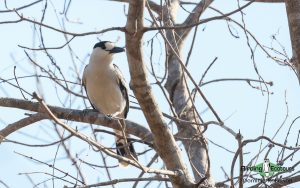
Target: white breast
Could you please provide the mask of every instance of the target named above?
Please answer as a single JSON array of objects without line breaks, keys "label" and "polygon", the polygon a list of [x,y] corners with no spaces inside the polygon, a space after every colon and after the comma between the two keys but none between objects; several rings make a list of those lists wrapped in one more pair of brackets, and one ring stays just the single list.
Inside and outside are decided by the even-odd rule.
[{"label": "white breast", "polygon": [[108,66],[99,66],[99,64],[90,64],[86,68],[84,72],[86,90],[90,101],[95,108],[99,111],[103,113],[115,116],[120,116],[124,110],[126,105],[126,102],[122,94],[118,84],[117,78],[114,72],[114,68],[112,64]]}]

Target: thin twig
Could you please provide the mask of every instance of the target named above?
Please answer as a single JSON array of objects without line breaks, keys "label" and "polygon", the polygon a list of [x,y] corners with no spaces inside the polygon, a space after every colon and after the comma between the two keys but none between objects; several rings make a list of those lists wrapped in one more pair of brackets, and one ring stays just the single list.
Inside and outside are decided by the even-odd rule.
[{"label": "thin twig", "polygon": [[[111,185],[124,182],[141,181],[170,181],[170,179],[166,177],[154,176],[155,177],[139,178],[129,178],[119,179],[115,179],[111,181],[104,182],[92,184],[84,186],[79,186],[75,187],[76,188],[87,188],[103,186]],[[74,187],[64,187],[67,188],[74,188]]]}]

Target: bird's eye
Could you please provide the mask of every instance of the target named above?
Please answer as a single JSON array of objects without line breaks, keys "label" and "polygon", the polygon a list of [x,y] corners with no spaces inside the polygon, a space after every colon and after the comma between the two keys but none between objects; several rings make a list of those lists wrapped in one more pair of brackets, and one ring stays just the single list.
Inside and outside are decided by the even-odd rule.
[{"label": "bird's eye", "polygon": [[114,43],[108,42],[106,42],[105,45],[105,50],[112,50],[114,47]]}]

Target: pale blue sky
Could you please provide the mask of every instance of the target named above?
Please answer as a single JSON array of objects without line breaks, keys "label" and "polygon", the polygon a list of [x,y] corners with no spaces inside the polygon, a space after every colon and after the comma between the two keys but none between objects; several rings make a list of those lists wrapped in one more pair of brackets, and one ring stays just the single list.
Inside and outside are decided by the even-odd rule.
[{"label": "pale blue sky", "polygon": [[[232,31],[240,36],[239,40],[231,36],[224,21],[220,20],[207,23],[199,26],[195,47],[188,67],[197,82],[206,68],[214,58],[219,58],[207,75],[205,81],[222,78],[249,78],[258,79],[253,67],[250,50],[247,46],[243,30],[231,23]],[[240,130],[245,138],[254,138],[261,135],[267,103],[267,95],[263,95],[260,91],[252,88],[245,82],[217,82],[202,87],[203,91],[227,126],[236,131]],[[299,85],[295,75],[290,68],[280,66],[266,56],[258,47],[254,56],[260,73],[265,80],[274,82],[274,86],[269,88],[271,92],[266,122],[266,135],[272,137],[285,118],[286,113],[285,92],[288,104],[288,118],[282,130],[274,140],[282,143],[292,120],[300,114]],[[245,9],[245,16],[246,26],[263,45],[274,48],[282,52],[281,47],[271,38],[274,34],[291,58],[291,51],[288,26],[284,4],[255,4]],[[13,78],[14,58],[17,63],[17,76],[32,74],[33,69],[19,45],[39,47],[39,38],[33,38],[33,24],[22,22],[17,24],[0,25],[0,34],[1,48],[0,52],[1,62],[0,74],[1,78]],[[124,26],[126,22],[124,15],[124,5],[127,11],[127,4],[95,0],[85,1],[73,0],[68,15],[70,20],[82,22],[82,24],[66,23],[67,30],[74,32],[83,32],[99,30],[115,26]],[[5,143],[0,145],[0,179],[12,187],[31,187],[31,184],[24,175],[17,175],[18,173],[40,171],[52,173],[51,169],[46,166],[38,165],[14,153],[16,151],[51,163],[58,146],[47,148],[31,148]],[[83,67],[88,61],[87,55],[91,52],[92,47],[98,39],[116,41],[118,45],[124,46],[124,34],[120,32],[109,32],[102,35],[94,35],[75,38],[70,44],[76,57],[74,61],[78,66],[78,73],[82,75]],[[23,129],[19,132],[12,134],[7,138],[27,143],[35,143],[38,141],[28,136],[39,137],[39,144],[57,140],[57,135],[47,133],[54,128],[49,120],[41,123],[32,125]],[[212,173],[216,181],[224,180],[224,175],[221,170],[221,165],[229,174],[233,155],[209,143]],[[224,130],[212,125],[205,134],[209,139],[233,151],[237,150],[237,144],[233,137]],[[68,49],[64,48],[59,50],[49,50],[67,78],[73,81],[76,76]],[[45,23],[60,29],[63,17],[59,14],[63,9],[63,1],[53,0],[48,2],[48,10],[46,16]],[[70,143],[78,147],[72,149],[73,154],[78,153],[80,158],[100,164],[101,158],[83,143],[75,138]],[[0,108],[0,129],[24,116],[24,111],[4,108]],[[61,106],[56,93],[54,84],[44,80],[41,85],[47,104]],[[53,47],[62,45],[65,41],[64,37],[59,33],[44,29],[44,38],[47,46]],[[85,172],[89,183],[107,180],[104,170],[92,169],[85,165],[81,165]],[[136,177],[140,171],[130,167],[125,169],[121,168],[112,169],[113,178]],[[236,9],[238,3],[234,0],[216,0],[212,6],[226,12]],[[59,148],[56,165],[74,174],[73,166],[65,157],[63,150]],[[40,20],[43,3],[39,3],[27,10],[21,11],[24,16]],[[130,78],[125,53],[115,56],[115,62],[122,70],[128,82]],[[163,74],[164,57],[159,58],[161,52],[158,41],[156,43],[154,61],[157,73]],[[19,91],[1,82],[1,88],[5,88],[5,92],[0,89],[0,97],[7,97],[22,98]],[[134,110],[130,110],[128,119],[147,125],[141,112]],[[170,112],[157,86],[153,86],[160,108],[165,112]],[[31,92],[38,90],[33,79],[22,79],[19,83]],[[299,125],[297,121],[292,128],[287,145],[295,145]],[[246,147],[244,151],[253,153],[245,156],[246,163],[258,150],[259,144],[255,143]],[[43,66],[50,65],[49,61],[43,52],[38,52],[35,59]],[[1,13],[0,21],[18,19],[13,13]],[[72,96],[70,97],[75,100],[70,103],[72,108],[84,109],[81,101]],[[48,178],[47,174],[32,175],[33,180],[37,183]],[[20,1],[12,0],[7,2],[10,8],[21,6]],[[203,117],[205,121],[214,120],[211,112],[205,111]],[[203,111],[207,108],[202,101],[198,99],[197,106],[199,111]],[[279,149],[275,148],[270,155],[270,161],[275,161]],[[108,146],[113,146],[113,137],[100,141]],[[186,43],[184,54],[185,61],[191,40],[191,36]],[[149,32],[144,36],[144,41],[148,41],[156,32]],[[184,20],[186,13],[181,9],[178,16],[178,20]],[[202,17],[209,17],[217,14],[209,9]],[[145,57],[148,61],[150,54],[149,47],[145,44]],[[150,152],[149,156],[139,158],[144,164],[154,153]],[[62,187],[65,183],[57,180],[54,187]],[[236,13],[232,18],[241,21],[240,13]],[[115,187],[129,187],[133,184],[119,184]],[[66,122],[73,126],[84,127],[78,123]],[[138,150],[142,151],[145,146],[137,145]],[[111,160],[108,164],[115,165],[117,160]],[[0,5],[0,10],[4,9],[3,1]],[[262,161],[264,156],[260,156],[258,163]],[[251,39],[250,43],[254,48],[255,44]],[[154,167],[161,167],[161,164],[155,164]],[[285,164],[287,167],[294,162]],[[21,1],[25,4],[31,1]],[[58,93],[63,91],[58,87]],[[59,96],[63,101],[65,96]],[[294,159],[299,159],[299,153]],[[33,52],[27,51],[33,56]],[[53,186],[50,181],[49,187]],[[86,133],[90,132],[85,128]],[[0,188],[4,187],[0,183]]]}]

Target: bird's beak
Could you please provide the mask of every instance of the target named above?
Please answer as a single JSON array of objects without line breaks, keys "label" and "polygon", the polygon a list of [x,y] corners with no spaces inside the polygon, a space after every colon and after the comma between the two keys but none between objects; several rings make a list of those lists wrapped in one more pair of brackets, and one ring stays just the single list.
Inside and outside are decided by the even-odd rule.
[{"label": "bird's beak", "polygon": [[109,53],[118,53],[123,52],[126,50],[123,48],[119,47],[115,47],[109,51],[111,52]]}]

